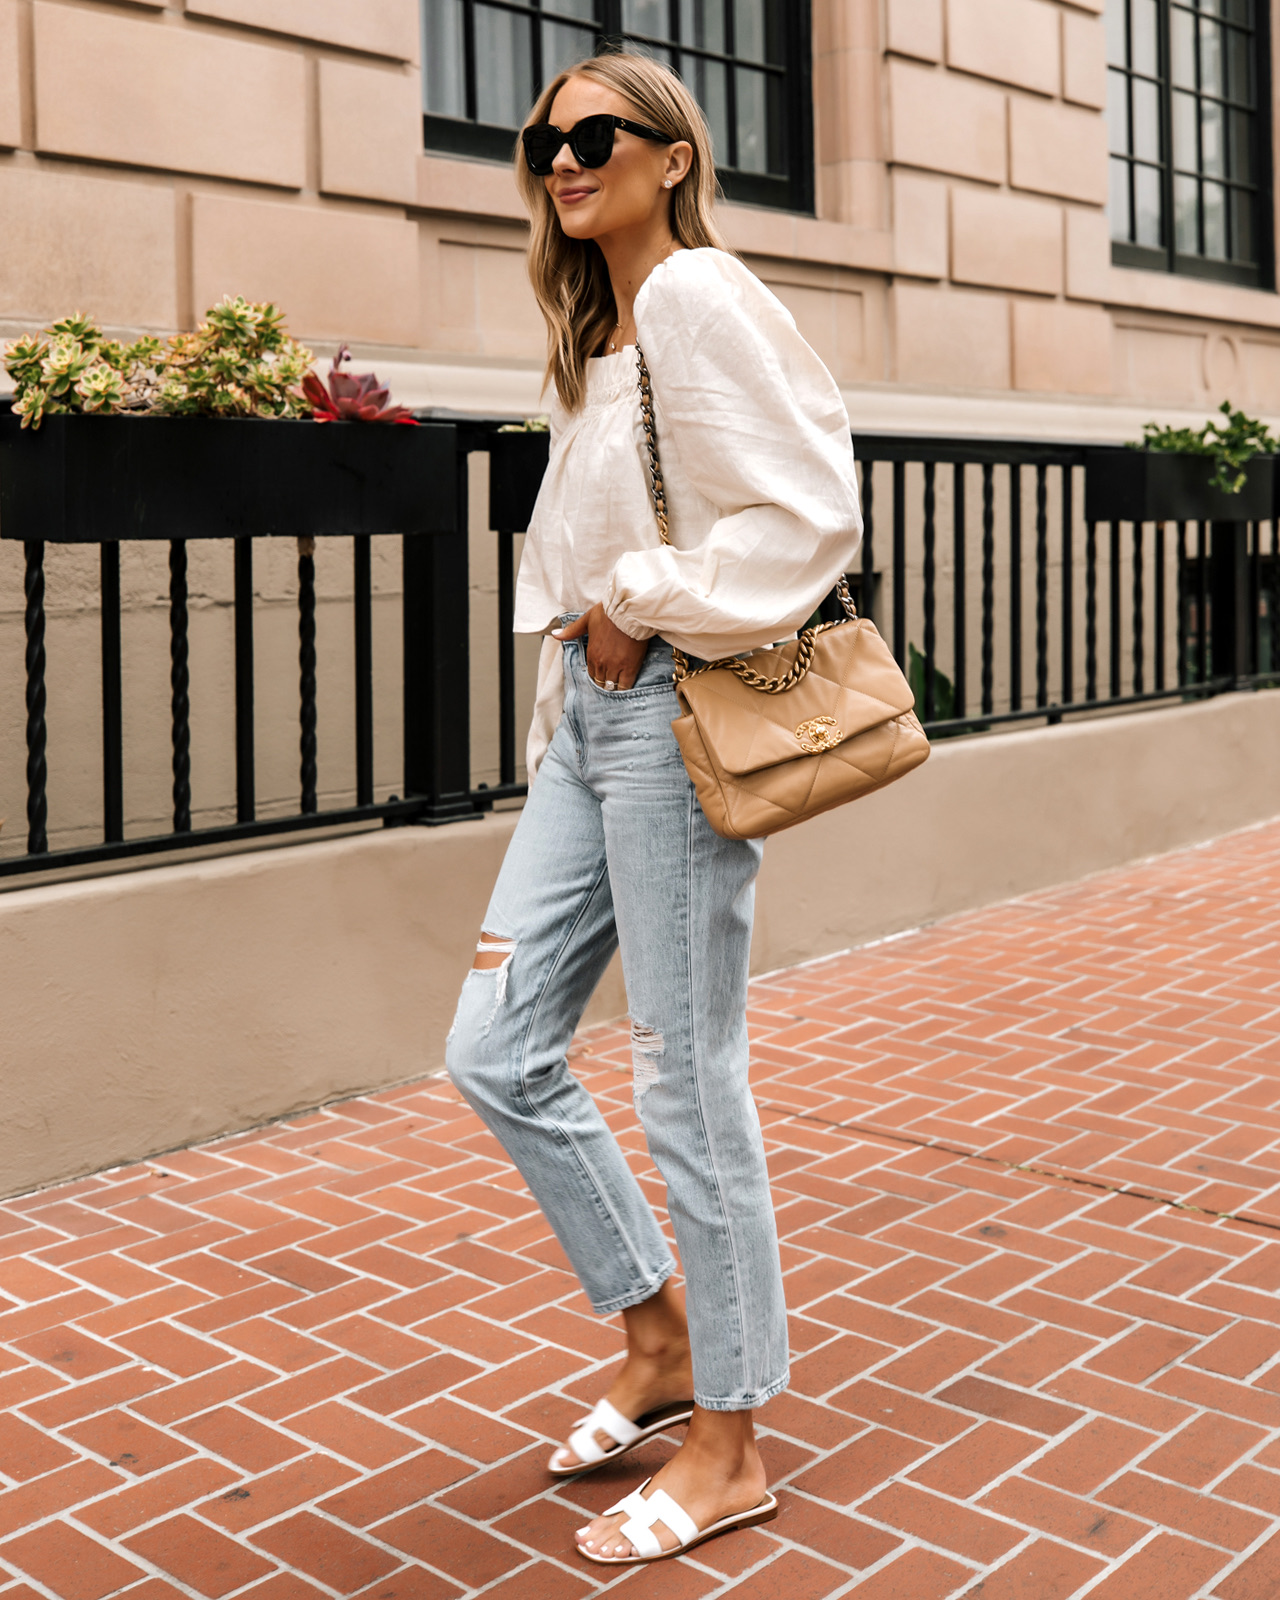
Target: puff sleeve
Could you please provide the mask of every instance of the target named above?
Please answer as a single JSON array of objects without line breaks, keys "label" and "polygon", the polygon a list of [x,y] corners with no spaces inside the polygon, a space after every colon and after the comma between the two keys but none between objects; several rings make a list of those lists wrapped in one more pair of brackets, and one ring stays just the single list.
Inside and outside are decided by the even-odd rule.
[{"label": "puff sleeve", "polygon": [[[862,528],[848,417],[835,380],[801,336],[787,308],[727,251],[682,251],[654,271],[637,297],[635,323],[652,379],[660,454],[671,510],[671,545],[654,544],[619,556],[607,584],[604,609],[620,629],[637,639],[657,634],[702,659],[746,651],[778,639],[800,627],[855,556]],[[686,545],[678,509],[695,495],[710,506],[710,532]]]}]

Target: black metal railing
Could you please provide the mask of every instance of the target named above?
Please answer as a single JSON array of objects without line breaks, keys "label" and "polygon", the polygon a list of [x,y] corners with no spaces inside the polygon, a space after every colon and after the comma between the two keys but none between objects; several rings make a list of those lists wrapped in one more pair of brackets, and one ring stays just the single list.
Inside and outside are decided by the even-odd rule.
[{"label": "black metal railing", "polygon": [[[922,719],[933,736],[956,735],[1280,683],[1280,563],[1276,523],[1084,523],[1085,448],[1048,444],[864,435],[856,437],[866,531],[850,587],[912,678]],[[127,835],[120,543],[101,542],[99,588],[102,801],[98,841],[51,849],[46,542],[24,543],[26,850],[0,856],[0,876],[93,865],[199,846],[234,846],[249,840],[319,828],[437,824],[480,816],[498,802],[520,799],[518,660],[511,630],[517,550],[546,463],[546,435],[500,432],[496,421],[432,421],[455,465],[444,531],[401,538],[403,776],[400,793],[375,794],[374,592],[369,534],[351,539],[354,741],[351,804],[321,805],[323,708],[318,669],[333,653],[317,620],[316,562],[331,560],[326,540],[300,540],[297,564],[298,782],[296,811],[264,816],[256,772],[254,536],[232,540],[235,820],[193,824],[189,538],[173,538],[168,547],[169,706],[172,794],[171,826]],[[469,457],[489,455],[487,527],[496,545],[496,679],[485,715],[497,728],[497,783],[476,783],[472,752]]]},{"label": "black metal railing", "polygon": [[884,631],[901,666],[914,672],[919,715],[932,736],[980,731],[999,724],[1061,721],[1064,717],[1280,683],[1280,647],[1273,621],[1280,598],[1277,522],[1086,522],[1082,516],[1089,449],[1032,443],[855,435],[862,485],[865,528],[856,583],[863,609]]},{"label": "black metal railing", "polygon": [[[0,856],[0,877],[56,868],[79,868],[199,846],[231,846],[259,838],[319,828],[446,822],[481,815],[499,801],[524,795],[515,770],[515,688],[512,652],[506,650],[501,678],[502,782],[473,786],[470,769],[467,457],[485,445],[493,427],[431,422],[431,428],[444,436],[453,469],[446,528],[438,534],[402,538],[403,686],[403,792],[375,799],[373,621],[370,535],[354,535],[352,585],[354,653],[354,803],[325,808],[319,806],[316,549],[332,541],[299,539],[297,564],[299,772],[297,810],[263,816],[256,773],[255,617],[254,536],[220,541],[231,546],[234,659],[234,821],[193,826],[191,673],[188,554],[203,534],[169,540],[170,729],[172,754],[172,816],[169,830],[125,834],[120,540],[104,539],[99,545],[102,818],[98,843],[49,848],[50,749],[45,540],[24,539],[26,803],[26,850]],[[513,537],[507,534],[501,605],[509,627],[513,596]]]}]

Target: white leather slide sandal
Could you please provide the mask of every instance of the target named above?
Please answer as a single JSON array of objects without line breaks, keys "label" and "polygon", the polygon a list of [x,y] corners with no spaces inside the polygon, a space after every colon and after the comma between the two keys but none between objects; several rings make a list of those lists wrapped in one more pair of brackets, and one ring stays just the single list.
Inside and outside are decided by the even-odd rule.
[{"label": "white leather slide sandal", "polygon": [[[569,1437],[567,1447],[577,1459],[573,1464],[565,1464],[560,1459],[564,1454],[564,1447],[554,1452],[548,1465],[549,1474],[558,1477],[569,1477],[593,1469],[606,1461],[621,1457],[649,1438],[673,1426],[688,1422],[692,1415],[693,1401],[679,1402],[656,1409],[631,1422],[606,1400],[601,1399],[591,1413]],[[595,1436],[600,1431],[613,1441],[613,1448],[602,1447]]]},{"label": "white leather slide sandal", "polygon": [[[683,1554],[709,1539],[733,1530],[751,1527],[774,1519],[779,1511],[777,1499],[770,1492],[754,1507],[721,1519],[701,1530],[681,1507],[663,1489],[655,1489],[646,1500],[644,1491],[652,1480],[648,1481],[604,1512],[605,1517],[626,1511],[629,1519],[621,1524],[616,1536],[628,1541],[636,1553],[626,1557],[598,1555],[580,1545],[576,1547],[581,1556],[598,1564],[615,1565],[642,1564]],[[653,1529],[657,1523],[663,1524],[680,1542],[672,1548],[664,1550]]]}]

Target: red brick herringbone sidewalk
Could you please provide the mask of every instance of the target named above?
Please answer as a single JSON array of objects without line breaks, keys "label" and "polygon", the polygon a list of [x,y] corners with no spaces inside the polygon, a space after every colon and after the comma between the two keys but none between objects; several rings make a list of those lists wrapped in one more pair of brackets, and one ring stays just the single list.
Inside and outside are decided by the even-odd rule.
[{"label": "red brick herringbone sidewalk", "polygon": [[[779,1521],[607,1585],[637,1598],[933,1600],[963,1594],[990,1600],[1274,1600],[1280,1578],[1280,824],[756,983],[752,1031],[793,1315],[794,1387],[762,1413],[765,1452],[785,1506]],[[664,1443],[553,1493],[541,1469],[548,1451],[602,1388],[619,1332],[593,1319],[520,1181],[444,1080],[438,1078],[0,1206],[0,1600],[172,1600],[177,1595],[244,1600],[424,1600],[482,1593],[511,1600],[594,1595],[609,1576],[571,1555],[571,1530],[666,1454]],[[575,1058],[659,1198],[630,1107],[625,1035],[600,1029]]]}]

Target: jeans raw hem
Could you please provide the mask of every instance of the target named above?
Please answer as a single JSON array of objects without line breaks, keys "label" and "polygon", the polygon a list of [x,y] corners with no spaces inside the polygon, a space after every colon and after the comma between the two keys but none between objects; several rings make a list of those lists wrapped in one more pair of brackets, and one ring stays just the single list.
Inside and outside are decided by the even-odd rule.
[{"label": "jeans raw hem", "polygon": [[788,1371],[779,1379],[753,1396],[745,1398],[723,1399],[712,1399],[699,1395],[695,1389],[694,1402],[699,1408],[710,1411],[720,1411],[724,1412],[750,1410],[760,1407],[788,1387],[790,1375]]},{"label": "jeans raw hem", "polygon": [[677,1263],[672,1259],[660,1272],[648,1287],[615,1298],[599,1304],[592,1302],[592,1308],[596,1315],[605,1316],[633,1307],[650,1299],[677,1270]]}]

